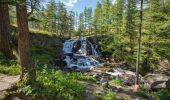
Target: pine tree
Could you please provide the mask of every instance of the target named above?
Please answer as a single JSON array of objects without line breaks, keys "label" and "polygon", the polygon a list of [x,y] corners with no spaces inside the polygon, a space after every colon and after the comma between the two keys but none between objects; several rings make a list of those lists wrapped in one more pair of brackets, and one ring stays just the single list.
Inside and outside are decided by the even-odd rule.
[{"label": "pine tree", "polygon": [[9,13],[8,4],[3,4],[3,2],[9,1],[7,0],[1,0],[0,3],[0,52],[4,54],[7,58],[11,58],[12,56],[12,51],[10,43],[10,32],[11,34],[10,24]]},{"label": "pine tree", "polygon": [[57,7],[56,9],[56,4],[55,0],[51,0],[47,6],[47,8],[45,10],[44,15],[42,21],[42,22],[44,26],[44,30],[46,30],[50,32],[56,32],[56,13]]},{"label": "pine tree", "polygon": [[85,31],[87,31],[88,23],[88,9],[89,8],[85,7],[84,12],[84,27]]},{"label": "pine tree", "polygon": [[28,82],[32,82],[36,80],[36,71],[34,66],[31,61],[31,58],[29,50],[29,30],[28,26],[27,13],[26,3],[27,2],[23,1],[22,2],[17,4],[16,7],[17,18],[18,32],[18,47],[20,59],[20,61],[22,69],[22,73],[21,78],[25,78],[24,77],[27,73]]},{"label": "pine tree", "polygon": [[91,30],[92,26],[92,8],[88,7],[90,8],[85,7],[84,14],[84,26],[86,33],[88,33],[89,34]]},{"label": "pine tree", "polygon": [[84,35],[82,34],[84,31],[84,17],[83,13],[80,13],[79,16],[79,22],[78,35],[80,36]]},{"label": "pine tree", "polygon": [[126,34],[128,34],[130,42],[130,47],[131,51],[130,51],[132,55],[134,53],[134,49],[133,51],[134,47],[134,44],[135,40],[134,42],[137,33],[136,32],[136,17],[137,13],[136,2],[135,0],[128,0],[127,5],[127,6],[126,10],[127,8],[126,13]]},{"label": "pine tree", "polygon": [[100,2],[97,2],[96,8],[94,14],[93,24],[94,24],[95,33],[98,34],[100,33],[101,35],[102,27],[102,6]]},{"label": "pine tree", "polygon": [[116,7],[116,11],[115,24],[115,28],[116,30],[115,29],[116,34],[121,34],[122,32],[123,18],[123,12],[124,4],[124,0],[117,0],[115,5]]},{"label": "pine tree", "polygon": [[69,34],[69,38],[71,38],[71,34],[74,33],[75,19],[75,13],[72,11],[70,11],[68,15],[68,29],[67,29]]},{"label": "pine tree", "polygon": [[103,9],[102,18],[103,16],[102,21],[102,29],[104,33],[108,32],[109,28],[109,24],[111,24],[109,16],[110,8],[111,4],[110,0],[104,0],[103,7]]},{"label": "pine tree", "polygon": [[88,34],[90,34],[92,29],[92,18],[93,20],[92,15],[92,8],[88,8],[87,12],[88,10],[87,23]]},{"label": "pine tree", "polygon": [[60,37],[62,37],[63,39],[64,35],[65,34],[69,32],[67,31],[68,25],[68,16],[66,8],[64,4],[65,3],[63,3],[59,1],[57,4],[57,12],[56,10],[57,16],[56,15],[57,21],[56,19],[57,27],[57,33],[60,33]]}]

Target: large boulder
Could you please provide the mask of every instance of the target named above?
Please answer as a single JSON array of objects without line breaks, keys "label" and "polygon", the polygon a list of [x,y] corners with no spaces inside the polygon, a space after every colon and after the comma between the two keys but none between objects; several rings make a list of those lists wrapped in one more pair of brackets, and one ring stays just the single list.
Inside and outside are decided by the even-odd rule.
[{"label": "large boulder", "polygon": [[156,81],[152,83],[150,87],[151,90],[156,90],[166,88],[166,81]]},{"label": "large boulder", "polygon": [[167,81],[169,78],[169,76],[162,74],[148,74],[142,79],[145,80],[149,83],[152,83],[158,81]]},{"label": "large boulder", "polygon": [[154,90],[162,89],[169,88],[170,86],[170,81],[169,76],[162,74],[149,74],[147,75],[142,79],[145,80],[144,86],[145,84],[149,89]]}]

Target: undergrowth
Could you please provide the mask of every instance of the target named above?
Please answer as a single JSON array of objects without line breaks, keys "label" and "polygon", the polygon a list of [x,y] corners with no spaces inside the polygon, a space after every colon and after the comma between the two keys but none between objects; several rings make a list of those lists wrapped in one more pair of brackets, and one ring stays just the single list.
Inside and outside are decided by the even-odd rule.
[{"label": "undergrowth", "polygon": [[37,78],[36,85],[32,87],[31,85],[22,85],[21,88],[20,92],[23,92],[25,95],[30,96],[35,99],[37,99],[41,98],[47,100],[59,99],[60,100],[83,100],[85,95],[85,90],[86,90],[85,86],[79,83],[79,81],[85,80],[88,81],[95,81],[95,79],[89,76],[84,76],[81,74],[75,72],[73,73],[64,73],[61,71],[57,71],[49,69],[46,67],[37,72]]},{"label": "undergrowth", "polygon": [[15,60],[9,60],[4,57],[1,55],[0,56],[0,73],[4,74],[13,75],[19,75],[21,72],[20,68],[21,70],[21,68],[17,61]]}]

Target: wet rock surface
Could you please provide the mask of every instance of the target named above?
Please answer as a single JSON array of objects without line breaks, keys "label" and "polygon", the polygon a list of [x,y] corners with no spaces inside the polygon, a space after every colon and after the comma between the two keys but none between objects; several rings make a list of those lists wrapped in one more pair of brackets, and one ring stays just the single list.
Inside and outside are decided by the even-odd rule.
[{"label": "wet rock surface", "polygon": [[[102,87],[107,88],[108,88],[110,84],[108,84],[110,81],[115,80],[120,80],[121,82],[121,84],[119,85],[124,86],[131,87],[135,84],[135,80],[136,76],[134,71],[126,66],[122,67],[123,66],[119,67],[114,67],[109,70],[101,70],[103,69],[97,70],[95,69],[89,72],[85,72],[84,75],[89,75],[95,77],[97,81],[97,83],[99,83]],[[164,74],[154,74],[150,73],[145,76],[139,75],[140,83],[138,84],[144,85],[147,89],[151,90],[155,90],[160,89],[169,88],[170,86],[170,77]]]},{"label": "wet rock surface", "polygon": [[[93,76],[95,79],[96,77],[97,84],[105,90],[106,89],[110,89],[114,92],[119,93],[116,95],[123,95],[123,98],[130,97],[129,100],[133,100],[139,99],[138,96],[133,93],[133,90],[135,82],[136,75],[135,73],[135,69],[129,66],[124,62],[114,60],[111,56],[107,56],[105,57],[101,56],[103,57],[105,63],[102,67],[98,68],[94,67],[94,68],[87,71],[83,72],[84,75]],[[170,68],[168,67],[170,63],[166,60],[165,60],[159,65],[161,66],[158,70],[162,71],[161,72],[156,74],[155,73],[151,73],[144,76],[143,77],[140,73],[139,76],[139,84],[142,85],[149,90],[155,90],[159,89],[170,88],[170,78],[168,75],[170,74],[164,74],[166,73],[164,72],[169,73],[169,69],[163,70],[166,68]],[[95,54],[100,55],[96,46],[96,44],[91,41],[85,39],[81,39],[81,40],[74,41],[73,44],[68,43],[70,47],[67,48],[67,45],[65,51],[68,49],[70,49],[68,51],[70,51],[74,54],[72,56],[68,55],[68,54],[69,52],[65,52],[67,57],[68,56],[70,57],[70,59],[74,58],[75,54],[77,55],[92,57],[88,55],[93,55],[93,56],[97,55]],[[92,92],[101,95],[105,94],[104,91],[98,90]],[[111,84],[112,80],[118,80],[118,83],[120,80],[120,83],[117,84],[119,85],[118,87],[116,83]],[[89,94],[91,94],[91,88],[93,88],[89,85],[88,85],[90,92],[88,91]],[[94,56],[94,59],[100,61],[97,56],[96,59]],[[94,99],[93,97],[90,99]],[[131,93],[128,92],[130,91]]]},{"label": "wet rock surface", "polygon": [[147,75],[144,77],[143,76],[143,80],[145,80],[145,83],[144,84],[148,86],[149,89],[153,90],[164,89],[169,87],[169,83],[168,85],[170,78],[169,80],[170,76],[168,76],[164,74],[149,74]]}]

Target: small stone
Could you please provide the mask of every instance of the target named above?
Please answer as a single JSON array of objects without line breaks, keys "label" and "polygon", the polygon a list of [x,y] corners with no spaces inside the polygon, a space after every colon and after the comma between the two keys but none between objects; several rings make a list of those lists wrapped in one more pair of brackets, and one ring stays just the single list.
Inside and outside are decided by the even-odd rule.
[{"label": "small stone", "polygon": [[103,78],[103,76],[100,80],[101,83],[108,82],[108,78]]},{"label": "small stone", "polygon": [[105,82],[101,84],[103,88],[108,88],[109,85],[108,82]]},{"label": "small stone", "polygon": [[166,80],[166,88],[168,88],[169,90],[170,86],[170,77],[167,82]]},{"label": "small stone", "polygon": [[105,93],[100,90],[96,90],[96,92],[94,92],[98,95],[101,95]]}]

